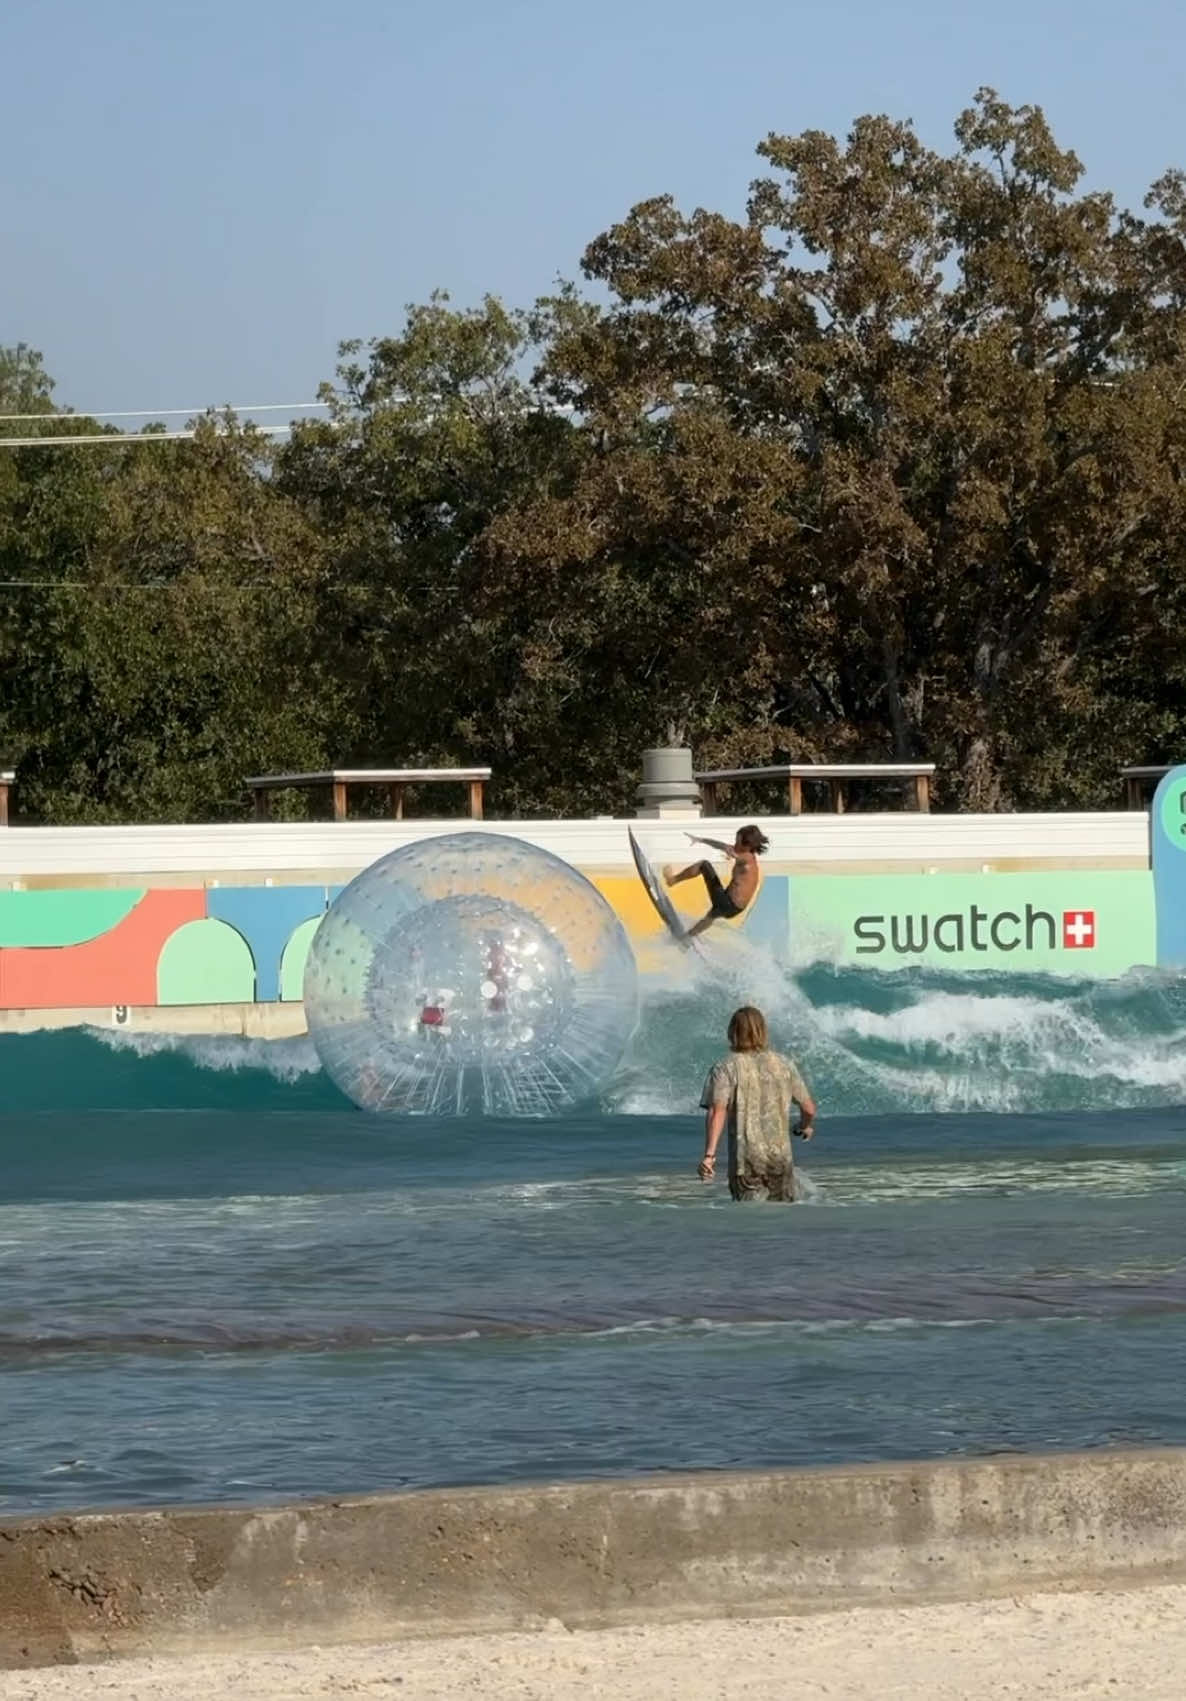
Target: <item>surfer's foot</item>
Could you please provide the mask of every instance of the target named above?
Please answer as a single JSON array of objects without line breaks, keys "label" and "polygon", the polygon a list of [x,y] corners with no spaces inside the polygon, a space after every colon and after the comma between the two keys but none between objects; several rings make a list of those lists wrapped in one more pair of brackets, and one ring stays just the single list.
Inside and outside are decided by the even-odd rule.
[{"label": "surfer's foot", "polygon": [[662,875],[664,885],[669,888],[676,884],[679,871],[672,865],[668,864],[663,866]]}]

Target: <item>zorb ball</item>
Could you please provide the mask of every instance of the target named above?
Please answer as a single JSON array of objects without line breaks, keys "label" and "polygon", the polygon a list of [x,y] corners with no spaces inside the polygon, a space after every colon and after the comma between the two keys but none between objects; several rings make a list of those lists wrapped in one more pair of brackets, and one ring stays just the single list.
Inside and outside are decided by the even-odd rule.
[{"label": "zorb ball", "polygon": [[326,1072],[356,1105],[373,1112],[550,1116],[593,1096],[616,1068],[637,1024],[637,968],[623,927],[594,885],[560,859],[520,840],[488,832],[461,832],[415,842],[380,859],[356,878],[332,903],[314,936],[304,976],[304,1000],[309,1031]]}]

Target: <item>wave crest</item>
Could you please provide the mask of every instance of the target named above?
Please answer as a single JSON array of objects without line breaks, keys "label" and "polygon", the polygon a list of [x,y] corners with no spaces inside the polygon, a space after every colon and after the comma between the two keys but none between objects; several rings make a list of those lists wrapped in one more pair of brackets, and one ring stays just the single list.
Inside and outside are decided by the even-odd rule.
[{"label": "wave crest", "polygon": [[[775,1045],[797,1057],[828,1116],[945,1111],[1030,1112],[1154,1107],[1186,1102],[1186,980],[1145,970],[1112,982],[912,970],[891,973],[819,966],[791,973],[764,950],[732,941],[704,964],[681,957],[661,974],[644,977],[641,1021],[631,1051],[602,1100],[609,1112],[645,1116],[694,1114],[705,1072],[722,1050],[729,1013],[741,1002],[758,1003],[767,1013]],[[95,1029],[0,1036],[7,1109],[317,1109],[346,1107],[322,1072],[309,1037],[269,1041],[231,1036],[196,1036]]]}]

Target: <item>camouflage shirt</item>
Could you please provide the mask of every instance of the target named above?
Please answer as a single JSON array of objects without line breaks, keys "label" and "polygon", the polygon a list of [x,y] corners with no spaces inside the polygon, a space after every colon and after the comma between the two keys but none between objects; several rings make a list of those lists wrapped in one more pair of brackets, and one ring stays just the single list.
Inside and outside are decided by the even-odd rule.
[{"label": "camouflage shirt", "polygon": [[730,1189],[735,1198],[768,1197],[789,1201],[794,1199],[790,1128],[793,1101],[801,1102],[810,1095],[795,1064],[774,1051],[731,1053],[710,1069],[701,1098],[702,1108],[728,1105],[728,1168]]}]

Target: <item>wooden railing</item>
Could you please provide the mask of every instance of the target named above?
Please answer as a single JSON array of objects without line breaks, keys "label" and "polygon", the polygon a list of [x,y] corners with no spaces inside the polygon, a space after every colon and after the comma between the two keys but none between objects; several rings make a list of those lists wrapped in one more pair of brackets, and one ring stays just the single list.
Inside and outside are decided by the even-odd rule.
[{"label": "wooden railing", "polygon": [[246,779],[245,786],[253,795],[256,819],[269,819],[270,792],[277,790],[331,788],[334,821],[347,820],[349,788],[384,786],[389,792],[392,819],[403,819],[406,791],[409,786],[456,783],[468,785],[471,819],[482,819],[484,811],[484,786],[491,776],[491,768],[480,768],[331,770],[313,773],[264,775]]},{"label": "wooden railing", "polygon": [[1149,795],[1174,764],[1142,765],[1122,767],[1119,771],[1125,785],[1125,800],[1127,809],[1138,810],[1145,808]]},{"label": "wooden railing", "polygon": [[930,782],[936,769],[934,764],[885,763],[853,764],[803,763],[697,772],[695,777],[700,787],[704,814],[715,816],[718,810],[718,788],[723,785],[747,781],[780,780],[787,784],[790,815],[802,814],[804,783],[823,782],[828,784],[832,810],[842,814],[846,806],[846,786],[851,780],[906,780],[912,782],[915,807],[922,812],[930,811]]}]

